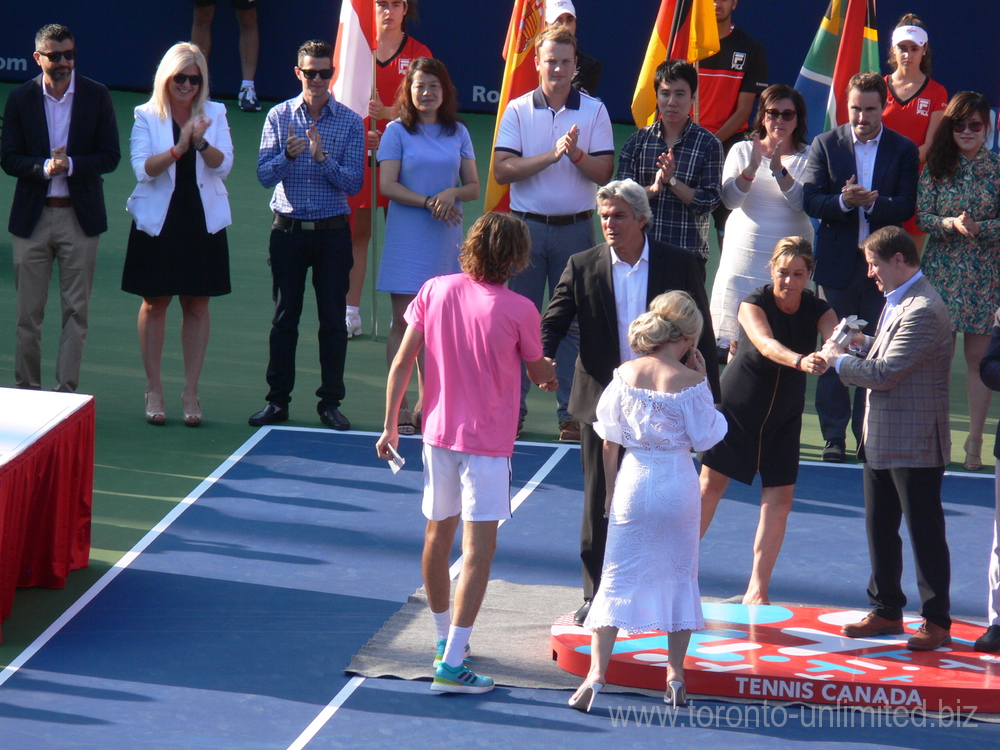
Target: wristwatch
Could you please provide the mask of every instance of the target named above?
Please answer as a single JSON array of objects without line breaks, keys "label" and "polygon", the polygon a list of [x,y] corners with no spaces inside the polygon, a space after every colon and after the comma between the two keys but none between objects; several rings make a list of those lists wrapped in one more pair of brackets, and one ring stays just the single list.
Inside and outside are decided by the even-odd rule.
[{"label": "wristwatch", "polygon": [[668,185],[671,187],[676,186],[677,182],[676,176],[672,176],[668,182]]},{"label": "wristwatch", "polygon": [[206,151],[210,144],[207,139],[203,139],[199,145],[195,146],[195,150],[200,153]]},{"label": "wristwatch", "polygon": [[788,172],[786,168],[782,166],[781,170],[777,172],[772,172],[772,176],[777,179],[779,179],[787,176]]}]

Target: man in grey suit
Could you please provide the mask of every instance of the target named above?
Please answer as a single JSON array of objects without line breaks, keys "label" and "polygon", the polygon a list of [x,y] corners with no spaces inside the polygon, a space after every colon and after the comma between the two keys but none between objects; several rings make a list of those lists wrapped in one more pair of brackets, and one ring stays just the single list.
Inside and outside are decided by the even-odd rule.
[{"label": "man in grey suit", "polygon": [[950,461],[949,383],[953,344],[951,322],[944,302],[919,270],[919,254],[912,239],[901,227],[889,226],[872,233],[862,244],[870,276],[885,295],[885,306],[874,337],[857,334],[852,343],[865,355],[860,358],[849,356],[831,340],[826,343],[821,353],[837,371],[843,384],[869,388],[860,455],[864,461],[864,485],[867,533],[872,569],[868,594],[873,610],[862,622],[845,625],[841,632],[850,638],[903,633],[902,611],[907,601],[900,584],[903,565],[900,520],[905,517],[911,537],[924,623],[906,646],[912,650],[931,650],[950,642],[950,564],[940,492],[946,464]]},{"label": "man in grey suit", "polygon": [[[864,332],[872,334],[884,300],[870,279],[859,246],[870,233],[887,225],[900,225],[913,215],[916,202],[919,163],[918,150],[911,140],[883,126],[881,117],[887,103],[887,87],[880,74],[871,72],[856,75],[849,81],[848,100],[849,123],[817,136],[813,141],[803,179],[804,211],[821,222],[816,234],[814,281],[822,287],[823,294],[840,318],[852,314],[869,321]],[[850,421],[855,438],[860,442],[864,394],[860,389],[856,391],[852,410],[850,392],[829,369],[817,382],[816,407],[824,440],[823,461],[844,462],[846,429]]]},{"label": "man in grey suit", "polygon": [[652,217],[646,190],[631,179],[612,181],[597,191],[597,205],[605,242],[570,257],[542,320],[542,346],[546,357],[553,357],[575,318],[579,324],[580,340],[569,404],[571,412],[581,420],[581,459],[584,478],[584,508],[581,532],[584,602],[573,619],[582,625],[600,582],[609,521],[605,518],[605,483],[602,458],[603,442],[592,427],[599,398],[611,380],[615,367],[638,356],[628,348],[627,331],[632,321],[648,308],[649,301],[665,291],[680,290],[690,293],[706,321],[697,347],[705,358],[709,383],[718,402],[720,392],[717,356],[707,297],[703,283],[701,262],[687,250],[648,238],[646,232]]}]

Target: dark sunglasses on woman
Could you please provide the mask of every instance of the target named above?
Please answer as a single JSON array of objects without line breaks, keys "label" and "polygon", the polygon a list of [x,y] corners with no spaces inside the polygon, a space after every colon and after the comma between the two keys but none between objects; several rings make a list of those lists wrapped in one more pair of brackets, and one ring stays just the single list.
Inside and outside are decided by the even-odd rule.
[{"label": "dark sunglasses on woman", "polygon": [[974,133],[978,133],[983,131],[985,126],[983,122],[979,121],[959,121],[952,124],[952,129],[954,133],[962,133],[968,130]]},{"label": "dark sunglasses on woman", "polygon": [[787,122],[791,121],[797,116],[797,112],[794,110],[786,110],[780,111],[776,109],[766,109],[765,114],[768,119],[774,120],[781,119]]},{"label": "dark sunglasses on woman", "polygon": [[174,75],[172,80],[178,85],[182,85],[189,81],[192,86],[200,86],[202,82],[203,78],[201,74],[189,75],[182,73],[178,73]]}]

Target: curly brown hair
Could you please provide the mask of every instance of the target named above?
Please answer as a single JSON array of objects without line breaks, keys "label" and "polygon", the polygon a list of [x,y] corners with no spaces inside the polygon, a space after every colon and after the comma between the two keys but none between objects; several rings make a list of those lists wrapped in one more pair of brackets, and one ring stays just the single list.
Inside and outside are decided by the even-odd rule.
[{"label": "curly brown hair", "polygon": [[457,114],[457,92],[444,63],[437,59],[421,57],[411,62],[407,73],[397,92],[396,99],[396,106],[401,124],[412,134],[417,134],[419,122],[418,112],[413,102],[411,91],[414,77],[419,71],[437,77],[440,82],[442,90],[442,102],[437,111],[437,123],[441,125],[442,134],[453,135],[456,129],[456,124],[462,121]]},{"label": "curly brown hair", "polygon": [[938,182],[946,181],[953,178],[959,164],[959,149],[954,137],[953,126],[956,122],[962,122],[969,119],[973,114],[978,113],[985,127],[989,128],[991,107],[987,98],[975,92],[963,91],[955,95],[949,103],[933,137],[928,151],[926,167],[932,179]]},{"label": "curly brown hair", "polygon": [[475,281],[503,285],[528,265],[530,250],[530,237],[525,221],[509,213],[491,212],[478,218],[470,229],[463,245],[459,260],[463,271]]}]

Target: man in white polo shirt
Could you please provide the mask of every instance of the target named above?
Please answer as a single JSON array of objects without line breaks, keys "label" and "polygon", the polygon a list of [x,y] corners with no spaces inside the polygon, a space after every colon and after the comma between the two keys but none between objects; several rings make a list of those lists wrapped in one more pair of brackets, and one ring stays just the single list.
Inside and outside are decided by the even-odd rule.
[{"label": "man in white polo shirt", "polygon": [[[512,212],[527,221],[532,243],[530,265],[509,283],[511,289],[531,299],[540,311],[547,281],[550,294],[557,284],[570,256],[596,245],[592,219],[598,186],[609,181],[613,170],[615,149],[610,118],[602,102],[572,87],[577,61],[576,38],[559,25],[548,28],[536,38],[535,61],[541,86],[509,103],[502,117],[494,149],[494,176],[499,184],[510,184],[510,204]],[[558,377],[557,406],[561,440],[579,442],[579,424],[567,410],[579,340],[576,324],[559,347],[556,360]],[[520,421],[527,413],[525,399],[530,382],[523,378]]]}]

